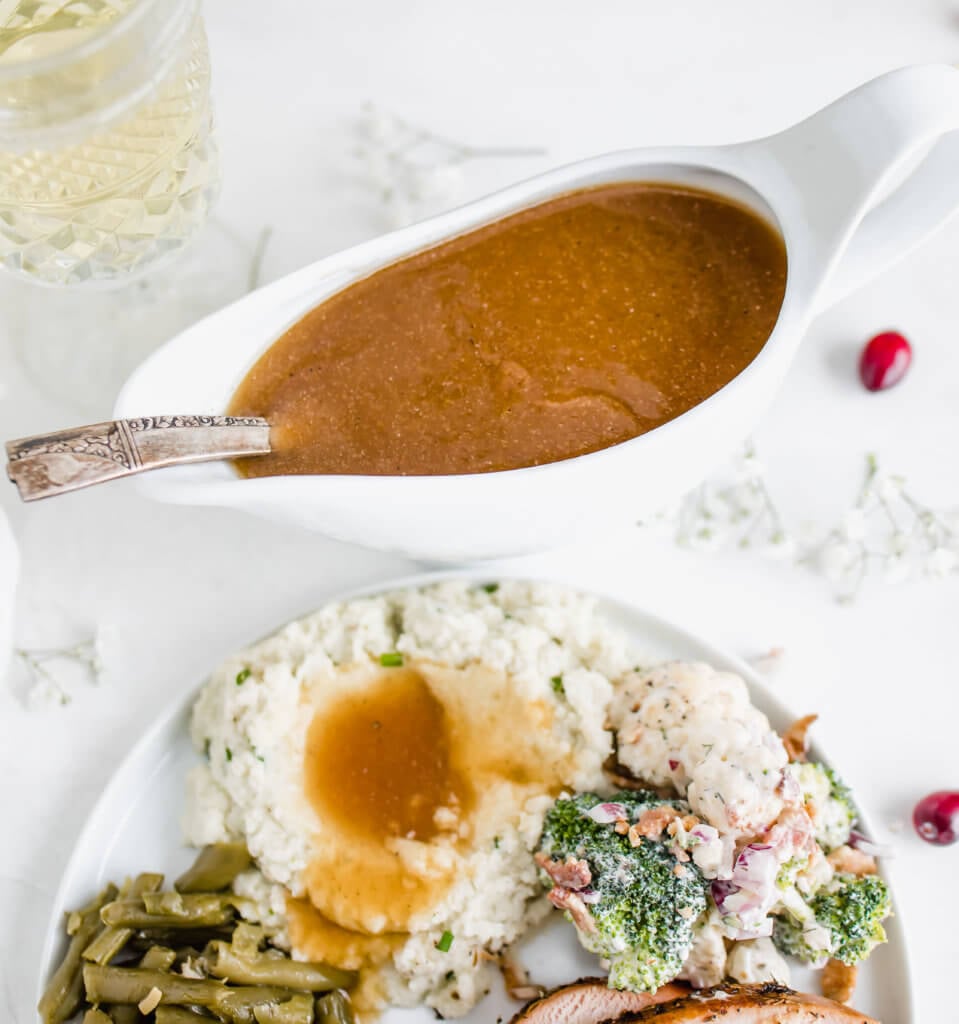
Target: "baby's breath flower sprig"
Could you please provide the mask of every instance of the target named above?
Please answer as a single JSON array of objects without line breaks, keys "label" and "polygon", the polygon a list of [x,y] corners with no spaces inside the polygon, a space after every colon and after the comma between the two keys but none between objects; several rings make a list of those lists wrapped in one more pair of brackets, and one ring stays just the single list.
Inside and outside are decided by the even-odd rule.
[{"label": "baby's breath flower sprig", "polygon": [[363,165],[368,183],[380,197],[392,227],[404,226],[428,212],[427,206],[438,208],[452,203],[460,193],[464,184],[463,167],[468,162],[485,159],[528,158],[542,155],[546,151],[538,147],[476,147],[456,141],[412,123],[371,103],[363,106],[356,124],[356,155]]},{"label": "baby's breath flower sprig", "polygon": [[959,568],[959,521],[954,513],[936,511],[924,505],[908,492],[903,477],[886,473],[880,467],[875,454],[867,455],[864,479],[855,502],[845,514],[840,525],[827,532],[823,540],[806,552],[801,561],[822,573],[836,585],[840,601],[854,601],[868,576],[877,576],[892,584],[919,578],[947,576]]},{"label": "baby's breath flower sprig", "polygon": [[21,665],[28,678],[27,703],[34,706],[49,705],[68,705],[72,699],[64,680],[64,668],[68,665],[79,667],[93,684],[98,684],[102,677],[103,667],[98,634],[74,644],[61,647],[41,648],[13,648],[14,661]]},{"label": "baby's breath flower sprig", "polygon": [[854,600],[868,579],[897,583],[919,578],[947,576],[959,570],[959,513],[929,508],[907,491],[904,477],[883,472],[875,455],[867,455],[863,481],[856,497],[836,527],[810,529],[808,540],[800,544],[789,532],[765,479],[765,470],[750,443],[732,473],[702,484],[684,500],[674,518],[676,543],[689,548],[711,551],[734,548],[758,550],[765,555],[795,562],[826,577],[835,587],[838,600],[846,604]]},{"label": "baby's breath flower sprig", "polygon": [[791,558],[795,552],[795,543],[786,530],[783,519],[765,481],[765,469],[752,444],[747,444],[731,480],[719,479],[702,484],[687,497],[680,510],[675,539],[682,546],[703,550],[717,550],[723,548],[759,548],[769,555],[780,558]]}]

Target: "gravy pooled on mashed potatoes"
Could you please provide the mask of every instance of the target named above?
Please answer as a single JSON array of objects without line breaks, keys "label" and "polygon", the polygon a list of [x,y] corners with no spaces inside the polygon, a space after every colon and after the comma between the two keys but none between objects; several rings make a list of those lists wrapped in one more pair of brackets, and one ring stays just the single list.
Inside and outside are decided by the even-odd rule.
[{"label": "gravy pooled on mashed potatoes", "polygon": [[592,452],[635,437],[683,413],[723,387],[756,357],[776,322],[786,286],[786,254],[778,233],[755,213],[722,196],[677,185],[635,182],[606,185],[559,196],[389,265],[327,299],[287,331],[252,367],[230,402],[229,414],[262,416],[270,420],[273,452],[237,463],[244,476],[304,474],[435,475],[488,472],[548,463]]}]

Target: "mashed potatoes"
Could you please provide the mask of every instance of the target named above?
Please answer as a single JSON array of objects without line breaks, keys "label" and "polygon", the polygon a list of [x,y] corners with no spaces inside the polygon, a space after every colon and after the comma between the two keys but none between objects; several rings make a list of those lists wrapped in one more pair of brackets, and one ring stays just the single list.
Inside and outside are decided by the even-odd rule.
[{"label": "mashed potatoes", "polygon": [[[191,735],[206,760],[191,774],[185,831],[195,845],[238,837],[246,841],[259,869],[242,878],[238,886],[258,901],[263,921],[293,945],[294,954],[368,968],[364,984],[370,1003],[427,1004],[446,1016],[462,1015],[487,991],[492,968],[485,954],[498,952],[546,912],[532,855],[546,810],[559,790],[609,790],[601,769],[612,748],[604,720],[614,681],[631,668],[624,638],[595,616],[593,600],[554,586],[512,582],[486,587],[454,582],[330,605],[225,662],[213,675],[195,707]],[[402,763],[421,763],[422,785],[435,779],[425,813],[404,772],[393,768],[378,779],[364,776],[363,764],[385,764],[402,753]],[[390,688],[408,687],[409,696],[391,706],[382,703]],[[343,777],[322,756],[342,747]]]}]

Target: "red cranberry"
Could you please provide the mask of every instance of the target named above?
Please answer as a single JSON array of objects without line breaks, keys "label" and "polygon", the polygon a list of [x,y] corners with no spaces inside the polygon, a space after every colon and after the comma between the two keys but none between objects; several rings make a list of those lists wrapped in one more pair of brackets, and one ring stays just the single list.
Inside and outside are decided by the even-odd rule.
[{"label": "red cranberry", "polygon": [[959,791],[937,791],[926,796],[916,806],[913,813],[914,826],[920,837],[935,845],[949,845],[959,840]]},{"label": "red cranberry", "polygon": [[883,390],[897,384],[906,373],[912,358],[912,349],[906,338],[898,332],[891,331],[878,334],[869,341],[862,352],[859,365],[860,376],[865,387],[871,391]]}]

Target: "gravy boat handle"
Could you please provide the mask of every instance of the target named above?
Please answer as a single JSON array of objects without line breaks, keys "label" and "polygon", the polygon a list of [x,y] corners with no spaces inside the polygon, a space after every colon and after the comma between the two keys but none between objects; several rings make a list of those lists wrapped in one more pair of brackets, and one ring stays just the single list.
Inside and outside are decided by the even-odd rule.
[{"label": "gravy boat handle", "polygon": [[922,65],[897,70],[870,81],[805,120],[776,135],[730,148],[778,214],[786,240],[791,282],[812,314],[834,303],[894,263],[959,210],[959,69],[944,65]]},{"label": "gravy boat handle", "polygon": [[270,452],[270,426],[263,418],[210,415],[149,417],[115,420],[10,441],[6,444],[8,477],[16,486],[23,501],[32,501],[51,497],[115,479],[169,466],[261,454]]}]

